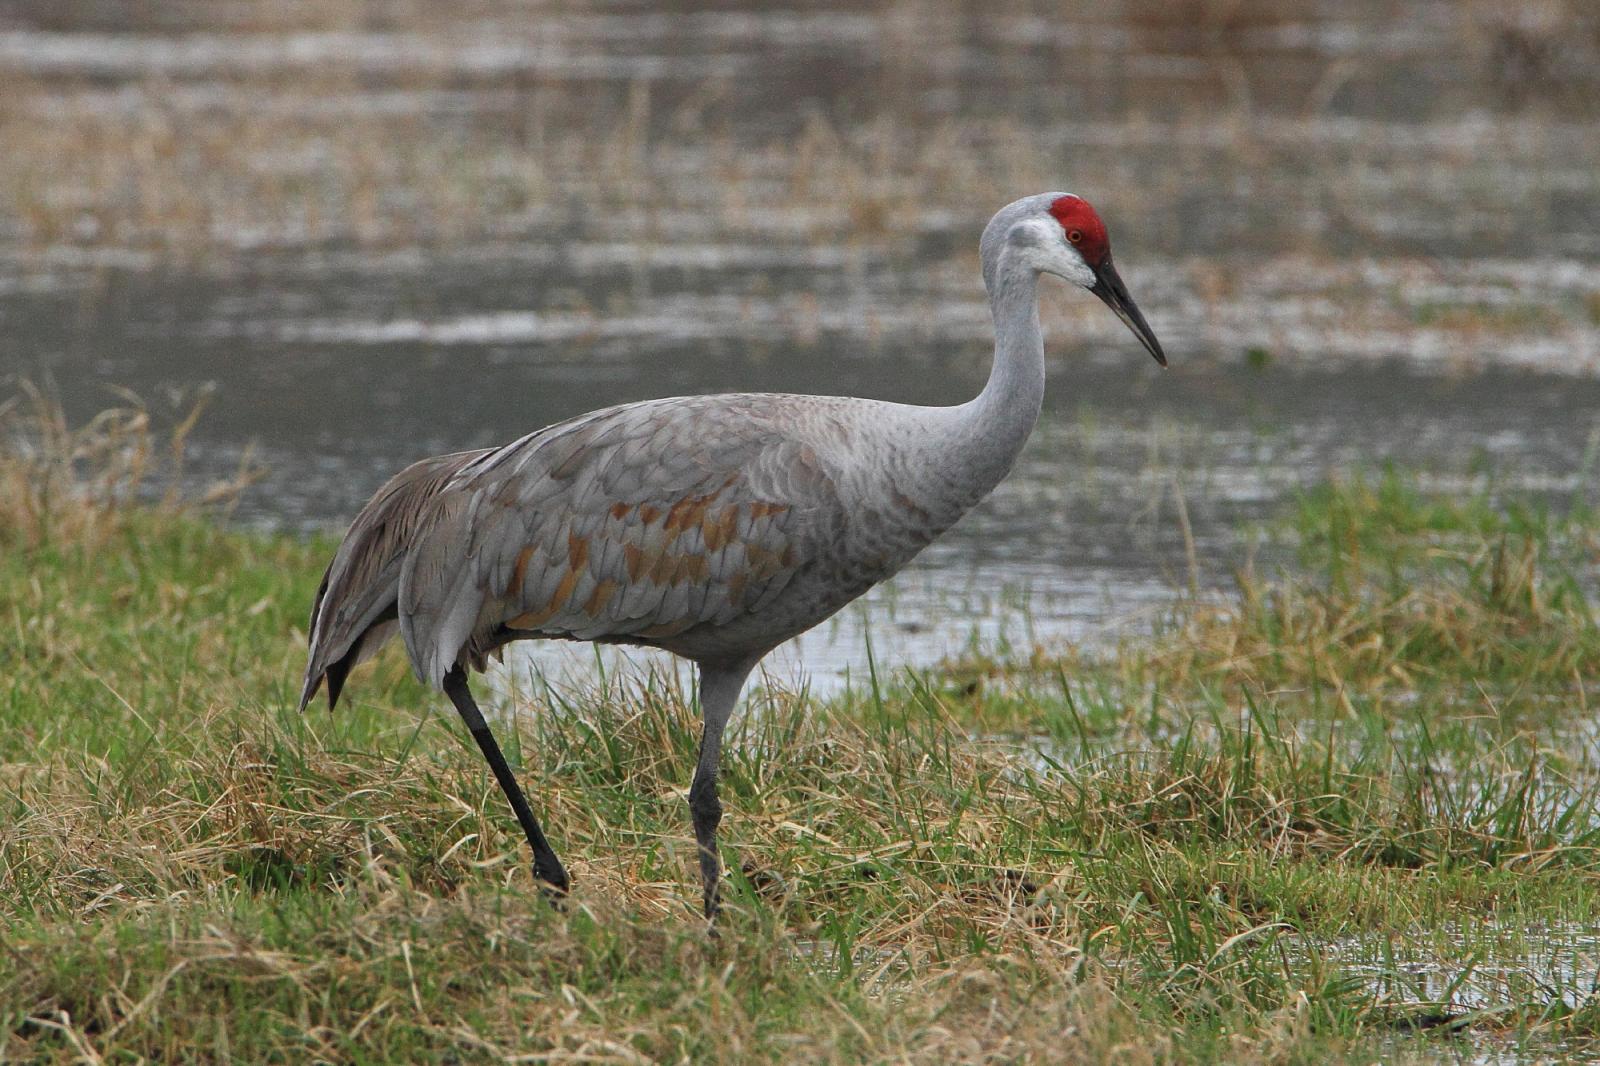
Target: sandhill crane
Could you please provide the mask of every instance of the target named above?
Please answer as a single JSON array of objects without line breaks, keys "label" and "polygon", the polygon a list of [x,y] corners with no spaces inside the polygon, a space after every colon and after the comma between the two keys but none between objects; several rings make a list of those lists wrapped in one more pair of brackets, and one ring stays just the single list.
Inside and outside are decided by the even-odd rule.
[{"label": "sandhill crane", "polygon": [[429,458],[397,474],[359,513],[328,567],[312,609],[302,711],[325,680],[332,708],[350,671],[398,630],[418,678],[448,695],[483,752],[531,844],[535,875],[558,897],[570,885],[469,690],[467,673],[513,640],[566,639],[658,647],[696,663],[703,735],[689,797],[702,877],[705,916],[714,923],[718,908],[717,771],[724,729],[748,674],[768,651],[825,619],[900,568],[993,489],[1012,467],[1041,410],[1046,371],[1036,292],[1039,275],[1054,274],[1101,297],[1164,367],[1163,351],[1113,266],[1105,227],[1093,207],[1076,195],[1048,193],[1020,199],[999,211],[981,234],[981,263],[997,336],[992,371],[979,396],[957,407],[923,407],[845,397],[733,393],[661,399],[605,408],[533,432],[501,447]]}]

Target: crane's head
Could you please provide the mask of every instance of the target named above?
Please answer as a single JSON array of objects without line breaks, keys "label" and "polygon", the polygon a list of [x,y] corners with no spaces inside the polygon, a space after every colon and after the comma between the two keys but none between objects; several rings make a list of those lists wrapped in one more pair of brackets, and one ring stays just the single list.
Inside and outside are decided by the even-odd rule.
[{"label": "crane's head", "polygon": [[1160,344],[1134,302],[1113,264],[1106,227],[1093,207],[1083,198],[1068,193],[1048,193],[1025,198],[1003,208],[986,227],[981,246],[986,284],[993,291],[997,281],[995,274],[1004,258],[1036,273],[1052,274],[1092,292],[1107,304],[1163,367],[1168,365]]}]

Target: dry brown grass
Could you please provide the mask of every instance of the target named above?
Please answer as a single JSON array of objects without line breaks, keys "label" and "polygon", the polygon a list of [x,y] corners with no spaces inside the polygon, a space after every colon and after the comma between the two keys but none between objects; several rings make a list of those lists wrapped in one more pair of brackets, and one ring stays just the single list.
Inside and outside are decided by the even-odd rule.
[{"label": "dry brown grass", "polygon": [[[527,71],[485,72],[454,64],[448,47],[475,18],[495,18],[538,41],[522,10],[482,4],[450,21],[408,4],[383,9],[235,4],[204,29],[265,39],[300,31],[416,34],[446,46],[438,66],[420,62],[378,75],[355,64],[290,61],[173,80],[136,72],[105,82],[79,77],[0,71],[0,190],[28,247],[74,244],[152,247],[174,255],[331,242],[381,246],[444,244],[546,235],[618,219],[633,240],[675,240],[688,231],[716,238],[882,241],[978,220],[1020,190],[1068,185],[1092,193],[1109,214],[1136,218],[1165,248],[1209,249],[1220,242],[1311,251],[1393,239],[1392,219],[1438,199],[1441,166],[1458,173],[1448,211],[1461,218],[1505,216],[1511,233],[1549,222],[1582,162],[1567,132],[1587,112],[1538,93],[1517,113],[1443,123],[1454,144],[1407,136],[1404,124],[1354,139],[1338,121],[1323,121],[1330,100],[1383,59],[1305,54],[1294,62],[1327,68],[1285,101],[1283,59],[1266,59],[1248,43],[1304,21],[1281,3],[1208,0],[1190,5],[1134,5],[1102,26],[1129,36],[1116,62],[1175,60],[1202,70],[1190,99],[1160,78],[1087,78],[1070,83],[1095,105],[1087,121],[1065,112],[1043,127],[991,114],[929,116],[918,107],[919,94],[939,87],[899,16],[884,18],[884,82],[904,86],[843,118],[818,105],[797,107],[798,127],[769,135],[738,128],[737,88],[714,78],[665,104],[645,82],[576,83]],[[1440,46],[1476,66],[1499,62],[1489,41],[1511,33],[1559,34],[1562,49],[1600,48],[1600,34],[1586,13],[1558,4],[1557,16],[1530,20],[1497,14],[1462,20],[1462,39]],[[437,114],[423,100],[454,92],[499,97],[494,108],[465,115]],[[1069,42],[1055,42],[1069,71],[1086,58]],[[1404,4],[1365,13],[1403,26]],[[393,107],[362,103],[383,94],[410,100]],[[1563,85],[1577,78],[1561,66],[1545,77]]]},{"label": "dry brown grass", "polygon": [[121,530],[140,504],[175,513],[196,509],[227,513],[241,492],[262,475],[247,451],[236,474],[199,488],[186,483],[185,458],[188,437],[206,407],[207,394],[202,390],[190,400],[176,401],[177,416],[158,437],[149,408],[135,395],[123,393],[124,405],[105,409],[81,426],[72,426],[60,404],[47,389],[23,380],[14,395],[0,406],[0,502],[0,544],[13,551],[33,551],[52,544],[92,551]]}]

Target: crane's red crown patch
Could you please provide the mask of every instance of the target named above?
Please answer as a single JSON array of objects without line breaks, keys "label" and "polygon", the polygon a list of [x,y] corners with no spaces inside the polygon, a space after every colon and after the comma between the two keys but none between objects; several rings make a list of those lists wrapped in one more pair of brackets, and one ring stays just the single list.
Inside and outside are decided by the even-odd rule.
[{"label": "crane's red crown patch", "polygon": [[1109,252],[1109,243],[1105,225],[1091,205],[1080,197],[1073,195],[1066,195],[1053,200],[1049,209],[1051,215],[1058,221],[1069,241],[1079,252],[1089,266],[1098,266]]}]

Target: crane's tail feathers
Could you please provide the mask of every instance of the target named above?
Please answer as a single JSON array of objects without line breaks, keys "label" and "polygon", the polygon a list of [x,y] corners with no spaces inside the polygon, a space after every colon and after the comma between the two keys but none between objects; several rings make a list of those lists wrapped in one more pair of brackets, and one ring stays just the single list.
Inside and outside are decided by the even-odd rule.
[{"label": "crane's tail feathers", "polygon": [[[310,702],[315,696],[322,683],[322,675],[319,674],[306,680],[303,686],[297,708],[299,712],[303,713]],[[330,702],[330,711],[333,706]]]},{"label": "crane's tail feathers", "polygon": [[[335,709],[349,673],[354,666],[371,655],[360,653],[367,640],[363,639],[341,658],[327,665],[325,669],[313,674],[309,670],[301,692],[298,709],[302,714],[326,680],[328,705],[330,711]],[[382,633],[374,646],[381,646],[388,633]]]},{"label": "crane's tail feathers", "polygon": [[340,557],[336,556],[325,571],[314,599],[310,616],[308,638],[308,660],[298,708],[302,714],[320,687],[326,670],[321,660],[326,649],[319,647],[324,641],[318,639],[322,636],[323,608],[334,572]]},{"label": "crane's tail feathers", "polygon": [[462,467],[485,452],[475,451],[435,457],[412,465],[391,479],[356,517],[329,566],[315,600],[310,617],[308,660],[300,701],[302,711],[326,681],[330,709],[335,706],[351,669],[377,652],[399,628],[399,596],[402,569],[419,536],[432,520],[432,510],[438,491]]},{"label": "crane's tail feathers", "polygon": [[325,681],[329,710],[335,709],[349,674],[358,665],[373,657],[398,630],[397,611],[395,602],[390,602],[374,621],[359,630],[358,634],[337,658],[325,662],[318,651],[326,652],[326,648],[313,648],[301,694],[299,709],[303,712]]},{"label": "crane's tail feathers", "polygon": [[328,705],[330,712],[336,708],[342,689],[350,671],[356,663],[366,657],[357,657],[355,649],[319,672],[311,673],[309,669],[301,691],[298,708],[303,713],[326,680]]}]

